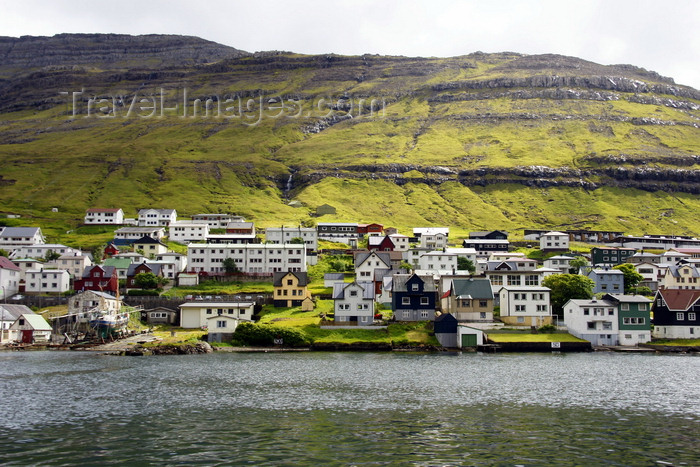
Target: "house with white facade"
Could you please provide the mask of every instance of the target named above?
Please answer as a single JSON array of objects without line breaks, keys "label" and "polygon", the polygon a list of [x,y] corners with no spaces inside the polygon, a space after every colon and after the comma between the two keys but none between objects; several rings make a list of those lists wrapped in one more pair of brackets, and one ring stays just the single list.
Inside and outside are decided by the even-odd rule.
[{"label": "house with white facade", "polygon": [[543,266],[547,268],[556,269],[560,270],[562,274],[568,274],[570,269],[570,263],[573,257],[561,255],[557,255],[548,258],[543,261]]},{"label": "house with white facade", "polygon": [[37,259],[29,258],[24,258],[20,259],[12,259],[12,263],[19,267],[20,271],[20,283],[25,281],[26,272],[29,270],[40,270],[44,268],[45,263]]},{"label": "house with white facade", "polygon": [[43,270],[28,270],[25,277],[25,292],[28,294],[40,294],[63,293],[70,290],[70,274],[66,270],[47,269]]},{"label": "house with white facade", "polygon": [[540,249],[543,251],[569,251],[569,238],[570,238],[568,234],[556,231],[552,231],[542,235],[539,240],[540,242]]},{"label": "house with white facade", "polygon": [[19,291],[19,285],[21,278],[21,271],[19,267],[8,259],[4,257],[0,256],[0,300],[6,301],[7,298],[15,294]]},{"label": "house with white facade", "polygon": [[192,272],[204,272],[210,274],[225,274],[224,260],[231,257],[236,265],[239,272],[245,273],[266,274],[283,271],[303,272],[307,270],[305,245],[297,244],[285,244],[281,245],[267,244],[189,244],[187,258],[188,270]]},{"label": "house with white facade", "polygon": [[115,240],[127,240],[131,242],[140,239],[145,236],[148,236],[156,240],[159,240],[165,237],[165,229],[162,227],[125,227],[118,229],[114,232],[115,236]]},{"label": "house with white facade", "polygon": [[122,208],[108,209],[91,208],[87,210],[84,219],[84,225],[119,225],[124,224],[124,214]]},{"label": "house with white facade", "polygon": [[643,278],[638,285],[648,287],[655,293],[658,289],[660,284],[663,284],[664,277],[669,265],[657,263],[641,262],[639,263],[632,263],[636,270]]},{"label": "house with white facade", "polygon": [[355,256],[355,273],[357,282],[366,281],[374,281],[376,270],[392,270],[391,257],[388,252],[382,252],[372,251],[370,252],[358,252]]},{"label": "house with white facade", "polygon": [[208,225],[212,229],[225,229],[227,225],[231,222],[236,221],[245,221],[244,217],[238,216],[233,216],[229,214],[197,214],[192,216],[192,222],[199,223],[204,223]]},{"label": "house with white facade", "polygon": [[209,225],[205,223],[199,223],[184,221],[177,221],[170,224],[168,230],[168,236],[170,240],[180,243],[199,242],[199,241],[204,242],[209,234]]},{"label": "house with white facade", "polygon": [[56,259],[46,263],[45,267],[67,270],[73,278],[77,277],[81,277],[85,268],[92,265],[92,261],[87,255],[77,254],[69,254],[63,255]]},{"label": "house with white facade", "polygon": [[177,212],[173,209],[141,209],[138,213],[138,225],[141,226],[156,227],[154,226],[166,227],[177,220]]},{"label": "house with white facade", "polygon": [[19,305],[0,303],[0,343],[7,343],[13,340],[9,330],[12,324],[23,314],[31,314],[35,313],[31,309],[24,305]]},{"label": "house with white facade", "polygon": [[49,342],[51,338],[52,328],[50,324],[39,314],[32,313],[30,314],[23,314],[16,319],[9,328],[10,332],[10,340],[12,340],[26,344],[41,343],[45,343]]},{"label": "house with white facade", "polygon": [[22,246],[37,245],[46,243],[40,228],[36,227],[4,227],[3,225],[0,229],[0,248],[10,252]]},{"label": "house with white facade", "polygon": [[564,318],[564,323],[567,327],[569,333],[577,337],[588,341],[595,346],[619,346],[619,322],[617,312],[617,306],[614,302],[595,299],[571,299],[566,302],[563,308]]},{"label": "house with white facade", "polygon": [[418,267],[422,274],[431,274],[436,275],[451,274],[455,274],[458,266],[457,261],[457,255],[454,253],[447,253],[440,250],[425,253],[420,256]]},{"label": "house with white facade", "polygon": [[308,252],[312,252],[318,250],[318,232],[316,228],[299,227],[283,227],[274,227],[266,228],[265,233],[266,242],[276,244],[290,243],[294,239],[301,239],[306,246]]},{"label": "house with white facade", "polygon": [[446,248],[448,243],[448,234],[441,232],[437,232],[427,231],[423,232],[419,238],[419,243],[420,247],[432,250],[436,250]]},{"label": "house with white facade", "polygon": [[254,302],[212,302],[197,301],[193,302],[187,302],[180,305],[180,327],[190,329],[201,328],[205,327],[211,331],[226,332],[234,332],[239,323],[245,321],[251,322],[254,312]]},{"label": "house with white facade", "polygon": [[187,256],[179,253],[171,252],[164,253],[158,254],[154,257],[156,262],[165,263],[171,263],[174,265],[173,268],[177,273],[185,271],[187,267]]},{"label": "house with white facade", "polygon": [[60,244],[36,244],[34,245],[27,245],[16,248],[10,255],[10,259],[29,258],[44,259],[49,252],[63,256],[64,255],[78,255],[82,254],[80,250],[76,249]]},{"label": "house with white facade", "polygon": [[409,242],[410,238],[408,236],[396,233],[387,235],[394,245],[394,251],[406,251],[411,247]]},{"label": "house with white facade", "polygon": [[500,317],[501,321],[508,325],[540,327],[552,323],[552,312],[550,302],[550,289],[546,287],[521,287],[505,286],[500,289]]},{"label": "house with white facade", "polygon": [[371,282],[359,282],[345,283],[339,282],[334,284],[332,296],[334,303],[335,322],[338,324],[346,324],[363,326],[372,325],[374,321],[374,284]]}]

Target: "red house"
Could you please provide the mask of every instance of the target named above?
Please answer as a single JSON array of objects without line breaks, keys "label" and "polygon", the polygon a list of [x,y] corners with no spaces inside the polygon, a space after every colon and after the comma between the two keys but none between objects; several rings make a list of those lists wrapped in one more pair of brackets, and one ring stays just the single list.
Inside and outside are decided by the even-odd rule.
[{"label": "red house", "polygon": [[368,243],[368,248],[371,252],[373,250],[380,251],[394,251],[395,247],[394,243],[388,236],[382,237],[370,236]]},{"label": "red house", "polygon": [[363,235],[382,235],[383,231],[383,225],[374,223],[369,224],[358,224],[357,229],[357,233],[362,236]]},{"label": "red house", "polygon": [[91,290],[93,291],[110,292],[115,295],[118,290],[118,277],[116,268],[113,266],[107,266],[94,265],[85,268],[82,278],[74,280],[74,290],[79,291]]}]

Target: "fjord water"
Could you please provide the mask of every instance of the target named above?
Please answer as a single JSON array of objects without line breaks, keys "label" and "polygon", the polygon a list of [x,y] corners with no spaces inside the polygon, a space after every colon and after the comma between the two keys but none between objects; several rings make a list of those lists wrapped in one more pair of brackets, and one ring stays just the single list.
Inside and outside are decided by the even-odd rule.
[{"label": "fjord water", "polygon": [[4,410],[0,418],[0,462],[4,465],[444,465],[700,465],[700,360],[697,356],[600,353],[574,354],[267,353],[218,353],[207,355],[152,357],[117,357],[84,352],[1,352],[0,357],[0,398]]}]

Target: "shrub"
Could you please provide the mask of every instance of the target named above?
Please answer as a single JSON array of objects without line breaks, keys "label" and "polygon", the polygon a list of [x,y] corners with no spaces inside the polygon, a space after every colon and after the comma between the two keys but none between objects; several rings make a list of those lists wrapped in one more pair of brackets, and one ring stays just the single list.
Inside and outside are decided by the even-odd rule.
[{"label": "shrub", "polygon": [[311,340],[303,331],[296,329],[279,327],[265,324],[241,323],[236,329],[233,339],[246,345],[257,346],[267,346],[274,345],[275,339],[282,339],[283,345],[291,347],[304,346],[311,344]]},{"label": "shrub", "polygon": [[556,331],[556,327],[555,326],[551,324],[547,324],[540,327],[536,330],[540,333],[552,333]]},{"label": "shrub", "polygon": [[161,293],[157,290],[147,290],[137,289],[133,289],[128,291],[128,295],[131,296],[157,296]]}]

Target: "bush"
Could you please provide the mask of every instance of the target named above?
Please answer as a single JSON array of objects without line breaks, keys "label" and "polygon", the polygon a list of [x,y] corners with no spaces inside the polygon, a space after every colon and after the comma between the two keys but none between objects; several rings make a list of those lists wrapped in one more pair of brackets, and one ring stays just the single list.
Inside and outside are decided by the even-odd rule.
[{"label": "bush", "polygon": [[157,290],[147,290],[137,289],[133,289],[128,291],[127,295],[130,296],[157,296],[161,293]]},{"label": "bush", "polygon": [[297,329],[280,327],[264,324],[242,323],[237,327],[233,337],[234,340],[245,345],[256,346],[269,346],[274,345],[275,339],[282,339],[284,346],[294,347],[310,345],[311,339],[302,331]]},{"label": "bush", "polygon": [[536,330],[540,333],[552,333],[556,331],[556,327],[555,326],[551,324],[547,324],[540,327]]}]

